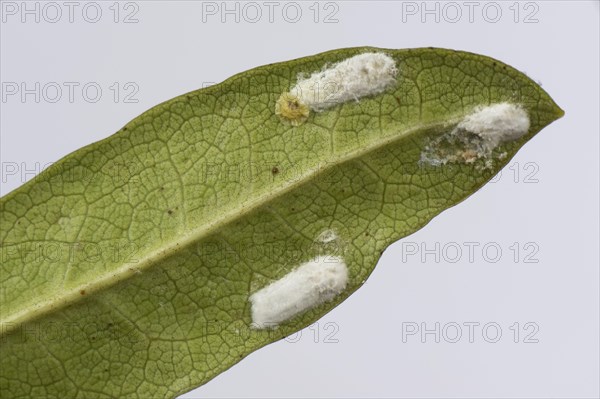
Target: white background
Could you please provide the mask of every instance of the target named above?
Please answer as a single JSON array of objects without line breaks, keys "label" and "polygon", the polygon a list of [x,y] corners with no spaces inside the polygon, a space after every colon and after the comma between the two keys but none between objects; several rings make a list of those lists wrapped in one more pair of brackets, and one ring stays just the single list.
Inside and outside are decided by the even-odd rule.
[{"label": "white background", "polygon": [[[518,153],[498,179],[461,204],[443,213],[420,231],[388,248],[365,286],[293,342],[280,341],[258,351],[212,381],[183,397],[592,397],[599,397],[599,80],[599,2],[570,1],[439,3],[384,1],[287,2],[274,2],[271,23],[267,4],[227,3],[236,13],[223,15],[221,2],[162,1],[110,2],[98,2],[102,17],[94,24],[96,6],[78,2],[70,23],[67,6],[58,1],[63,16],[55,23],[56,11],[39,2],[39,23],[35,14],[23,14],[21,2],[2,2],[1,40],[1,134],[2,194],[9,192],[49,164],[80,147],[110,135],[141,112],[165,100],[259,65],[300,57],[335,48],[368,45],[391,48],[431,46],[465,50],[492,56],[525,72],[540,83],[566,112],[566,116],[542,131]],[[24,82],[31,89],[40,81],[39,104],[33,96],[9,95],[8,91]],[[439,343],[434,334],[403,335],[411,327],[434,329],[440,324]],[[103,90],[96,103],[93,90],[84,98],[80,88],[91,81]],[[71,102],[64,82],[79,82]],[[125,102],[123,96],[137,88],[136,103]],[[62,96],[53,104],[55,85],[63,86]],[[452,344],[456,324],[462,327],[462,337]],[[467,322],[477,323],[470,343]],[[472,260],[465,242],[476,242]],[[123,18],[133,12],[136,23],[124,23]],[[433,250],[424,260],[420,245]],[[500,326],[502,335],[494,344],[495,328]],[[121,92],[115,103],[115,81]],[[120,9],[116,23],[114,8]],[[26,3],[33,10],[37,2]]]}]

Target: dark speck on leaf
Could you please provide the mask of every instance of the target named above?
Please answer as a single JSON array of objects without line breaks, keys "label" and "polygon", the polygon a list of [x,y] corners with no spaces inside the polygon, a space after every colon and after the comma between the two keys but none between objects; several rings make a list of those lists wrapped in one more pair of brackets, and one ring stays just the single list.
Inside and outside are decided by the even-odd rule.
[{"label": "dark speck on leaf", "polygon": [[275,175],[279,173],[279,169],[275,166],[276,167],[273,167],[271,172],[272,172],[273,175]]},{"label": "dark speck on leaf", "polygon": [[81,295],[85,295],[86,291],[85,290],[81,290],[80,293]]}]

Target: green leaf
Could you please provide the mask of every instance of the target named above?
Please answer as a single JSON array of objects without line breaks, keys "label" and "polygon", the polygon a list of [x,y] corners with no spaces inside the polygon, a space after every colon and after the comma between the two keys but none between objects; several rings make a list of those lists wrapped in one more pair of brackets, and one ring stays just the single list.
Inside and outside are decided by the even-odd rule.
[{"label": "green leaf", "polygon": [[[205,383],[253,351],[309,325],[340,303],[365,282],[386,246],[426,225],[435,215],[468,197],[498,172],[527,140],[564,113],[529,77],[498,61],[470,53],[438,49],[389,50],[369,48],[350,48],[256,68],[233,77],[220,84],[174,98],[140,115],[112,136],[70,154],[27,183],[1,199],[1,328],[0,388],[2,397],[172,397]],[[275,329],[252,325],[251,295],[317,256],[341,258],[349,270],[347,285],[337,296],[280,322]],[[366,94],[340,86],[326,93],[335,103],[317,107],[304,96],[294,105],[294,88],[300,79],[357,55],[376,52],[393,58],[397,72],[389,85]],[[512,103],[528,115],[530,125],[523,136],[492,145],[469,128],[469,116],[485,105]]]}]

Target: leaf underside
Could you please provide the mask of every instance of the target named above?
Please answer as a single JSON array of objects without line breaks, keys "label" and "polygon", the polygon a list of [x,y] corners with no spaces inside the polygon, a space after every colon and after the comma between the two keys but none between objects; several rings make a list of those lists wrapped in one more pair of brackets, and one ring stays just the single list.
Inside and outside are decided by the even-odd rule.
[{"label": "leaf underside", "polygon": [[[220,84],[180,96],[146,111],[112,136],[70,154],[15,191],[1,198],[1,294],[0,397],[173,397],[205,383],[258,348],[304,328],[335,307],[365,282],[386,246],[420,228],[440,212],[464,200],[497,173],[526,141],[564,113],[536,83],[511,67],[485,56],[440,49],[385,50],[353,47],[261,67],[237,75]],[[310,74],[336,62],[367,51],[383,51],[395,59],[399,70],[396,85],[382,94],[338,105],[324,112],[312,113],[300,127],[284,124],[274,112],[275,101],[295,84],[298,74]],[[349,269],[348,288],[335,299],[288,320],[275,329],[252,329],[249,295],[291,271],[301,263],[324,253],[343,257]],[[476,107],[499,102],[519,103],[529,114],[531,125],[526,136],[498,148],[491,166],[476,162],[429,166],[418,163],[423,149]],[[334,230],[339,238],[322,244],[317,238],[325,230]]]}]

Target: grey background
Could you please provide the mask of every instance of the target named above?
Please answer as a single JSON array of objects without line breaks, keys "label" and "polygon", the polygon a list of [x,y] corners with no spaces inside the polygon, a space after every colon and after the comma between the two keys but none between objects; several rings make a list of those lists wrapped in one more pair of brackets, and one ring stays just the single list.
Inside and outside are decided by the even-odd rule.
[{"label": "grey background", "polygon": [[[14,189],[46,166],[79,147],[110,135],[138,114],[160,102],[256,66],[337,48],[364,45],[394,48],[432,46],[466,50],[491,56],[522,70],[540,83],[566,112],[565,117],[542,131],[517,154],[500,176],[463,203],[443,213],[423,229],[388,248],[365,286],[301,335],[264,347],[204,386],[182,397],[599,397],[599,208],[599,78],[599,2],[568,1],[506,2],[475,1],[471,22],[468,2],[444,2],[358,1],[321,2],[316,23],[313,2],[278,2],[271,23],[265,2],[256,2],[263,18],[253,23],[256,9],[239,3],[239,17],[203,14],[203,2],[140,1],[120,4],[118,22],[114,22],[113,1],[97,3],[103,14],[96,24],[83,19],[82,10],[86,6],[92,21],[96,7],[81,1],[69,23],[68,9],[58,2],[63,14],[56,23],[54,11],[40,6],[40,22],[32,15],[3,13],[1,28],[1,79],[2,83],[1,126],[2,195]],[[52,104],[53,92],[41,93],[39,104],[32,96],[7,95],[6,87],[24,82],[28,85],[71,82],[80,83],[71,103],[66,88],[58,101]],[[440,322],[439,343],[433,334],[402,336],[408,326],[432,328]],[[81,86],[94,81],[103,91],[95,103],[81,96]],[[440,249],[422,259],[423,251],[411,255],[410,250],[422,245],[435,250],[436,242]],[[503,333],[494,344],[494,328],[481,332],[488,322]],[[110,88],[116,81],[122,93],[116,103]],[[470,341],[465,323],[479,323]],[[124,101],[123,95],[130,92],[137,86],[134,103]],[[452,344],[456,324],[462,327],[462,337]],[[124,16],[135,11],[136,23],[123,23]],[[471,260],[465,242],[478,243]],[[298,21],[292,23],[297,7],[303,12]],[[424,6],[434,13],[423,14]]]}]

